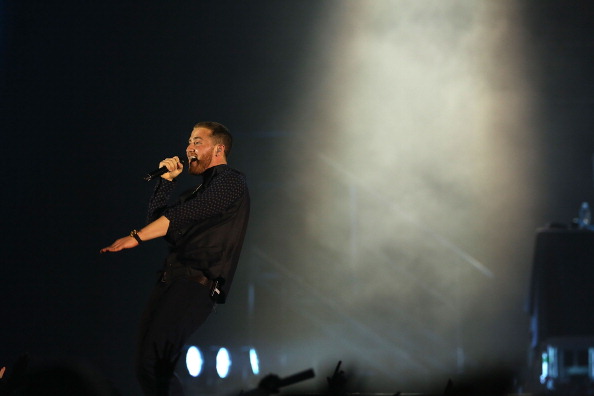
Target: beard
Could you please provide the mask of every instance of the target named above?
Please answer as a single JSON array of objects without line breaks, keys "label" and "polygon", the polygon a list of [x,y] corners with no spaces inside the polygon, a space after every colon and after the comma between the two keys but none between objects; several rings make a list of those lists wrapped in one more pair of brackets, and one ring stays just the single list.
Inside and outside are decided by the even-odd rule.
[{"label": "beard", "polygon": [[199,175],[203,173],[210,165],[212,161],[212,153],[208,152],[210,153],[204,155],[201,159],[190,161],[188,169],[189,173],[195,175]]}]

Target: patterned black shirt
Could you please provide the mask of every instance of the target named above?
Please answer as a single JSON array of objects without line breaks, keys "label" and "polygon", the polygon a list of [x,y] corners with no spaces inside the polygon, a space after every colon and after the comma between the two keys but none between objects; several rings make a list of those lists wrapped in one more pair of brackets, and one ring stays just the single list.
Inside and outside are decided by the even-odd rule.
[{"label": "patterned black shirt", "polygon": [[161,216],[165,216],[170,222],[167,234],[171,237],[178,231],[193,223],[199,222],[217,215],[223,212],[235,202],[247,193],[247,184],[244,175],[234,170],[227,165],[219,165],[207,169],[203,174],[203,183],[198,187],[185,192],[175,204],[168,205],[169,199],[175,187],[176,183],[161,178],[156,186],[149,203],[147,223],[154,221]]}]

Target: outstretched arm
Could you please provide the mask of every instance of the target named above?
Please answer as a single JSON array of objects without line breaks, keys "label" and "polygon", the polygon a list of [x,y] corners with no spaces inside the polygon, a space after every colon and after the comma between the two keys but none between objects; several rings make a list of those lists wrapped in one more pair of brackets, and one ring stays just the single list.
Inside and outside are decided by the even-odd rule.
[{"label": "outstretched arm", "polygon": [[[137,232],[138,237],[143,241],[147,241],[153,239],[164,236],[168,230],[170,221],[165,216],[161,216]],[[135,247],[139,245],[139,243],[133,236],[128,236],[115,240],[111,245],[100,250],[100,253],[109,252],[115,252]]]}]

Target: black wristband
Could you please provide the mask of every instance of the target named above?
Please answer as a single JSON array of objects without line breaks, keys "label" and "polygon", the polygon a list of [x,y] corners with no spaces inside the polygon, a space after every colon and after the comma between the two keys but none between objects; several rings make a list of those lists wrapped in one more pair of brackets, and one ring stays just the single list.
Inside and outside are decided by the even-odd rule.
[{"label": "black wristband", "polygon": [[137,230],[136,231],[135,229],[130,232],[130,236],[136,239],[139,244],[141,244],[143,242],[141,238],[139,236]]}]

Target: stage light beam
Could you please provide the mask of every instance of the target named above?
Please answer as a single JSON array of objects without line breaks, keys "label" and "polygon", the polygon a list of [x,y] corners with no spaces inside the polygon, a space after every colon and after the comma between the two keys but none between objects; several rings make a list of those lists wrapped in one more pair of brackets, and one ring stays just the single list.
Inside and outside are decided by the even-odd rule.
[{"label": "stage light beam", "polygon": [[216,371],[220,378],[226,378],[229,374],[232,363],[231,357],[228,350],[225,348],[220,348],[216,356]]},{"label": "stage light beam", "polygon": [[197,377],[201,374],[204,361],[203,362],[203,357],[201,351],[195,346],[191,346],[188,350],[186,354],[186,367],[189,374],[193,377]]},{"label": "stage light beam", "polygon": [[[529,271],[530,251],[520,251],[533,236],[533,214],[539,210],[540,157],[535,93],[530,74],[530,53],[518,5],[512,2],[439,1],[431,0],[376,1],[332,2],[318,31],[315,74],[309,70],[294,121],[297,131],[294,144],[307,150],[293,150],[294,157],[288,168],[303,176],[306,189],[303,209],[304,235],[292,238],[312,242],[309,248],[302,243],[290,260],[298,264],[300,277],[314,274],[307,284],[314,290],[322,290],[335,301],[347,301],[352,320],[373,328],[361,313],[378,312],[371,318],[389,317],[393,328],[417,327],[406,340],[393,343],[398,347],[408,348],[419,356],[433,356],[445,371],[453,367],[464,369],[465,351],[473,349],[475,360],[494,356],[508,358],[502,354],[520,345],[510,345],[507,337],[487,336],[480,342],[468,335],[510,330],[501,324],[518,318],[509,316],[510,307],[521,306],[524,274]],[[330,343],[323,345],[297,345],[295,353],[316,356],[344,346]],[[322,269],[343,281],[324,282],[319,275]],[[324,265],[311,257],[331,257]],[[496,296],[486,290],[506,290]]]},{"label": "stage light beam", "polygon": [[252,372],[255,375],[259,375],[260,371],[260,367],[259,358],[257,352],[255,348],[250,348],[249,353],[250,364]]}]

